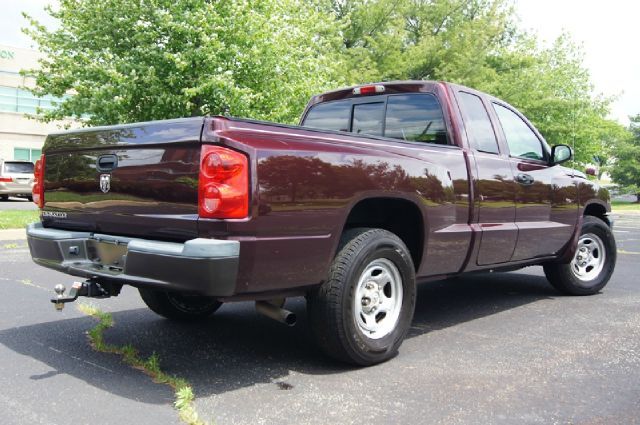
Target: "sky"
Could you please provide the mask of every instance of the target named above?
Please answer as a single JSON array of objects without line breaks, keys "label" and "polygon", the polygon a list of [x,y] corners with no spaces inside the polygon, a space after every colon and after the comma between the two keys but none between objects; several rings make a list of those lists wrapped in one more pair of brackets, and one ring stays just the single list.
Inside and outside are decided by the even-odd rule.
[{"label": "sky", "polygon": [[628,116],[640,114],[640,48],[638,44],[640,40],[640,2],[636,0],[516,0],[516,10],[521,20],[521,26],[537,33],[542,40],[553,41],[563,30],[569,33],[574,41],[582,44],[585,55],[585,67],[589,70],[596,93],[602,93],[608,96],[617,95],[618,99],[612,106],[611,117],[626,125],[629,123]]},{"label": "sky", "polygon": [[[582,44],[585,55],[585,66],[590,72],[595,92],[610,96],[617,96],[617,100],[612,104],[611,117],[625,125],[629,123],[628,116],[640,114],[640,50],[638,44],[640,40],[640,0],[513,0],[522,27],[538,34],[541,41],[551,42],[564,31],[569,33],[574,41]],[[23,9],[48,26],[55,24],[43,10],[45,5],[56,0],[0,0],[0,6],[3,12],[0,16],[0,44],[26,48],[33,47],[33,42],[26,36],[19,29],[27,24],[20,13]]]}]

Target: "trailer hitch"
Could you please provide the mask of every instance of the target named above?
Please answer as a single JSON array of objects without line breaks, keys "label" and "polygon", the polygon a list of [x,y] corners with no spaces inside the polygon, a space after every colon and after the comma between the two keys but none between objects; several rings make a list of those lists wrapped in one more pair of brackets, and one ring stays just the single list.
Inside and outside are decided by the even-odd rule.
[{"label": "trailer hitch", "polygon": [[57,311],[62,311],[64,307],[65,303],[73,302],[80,296],[95,298],[107,298],[111,296],[111,293],[96,281],[90,279],[84,282],[74,282],[66,296],[65,293],[66,289],[64,285],[58,284],[53,288],[56,295],[51,301]]}]

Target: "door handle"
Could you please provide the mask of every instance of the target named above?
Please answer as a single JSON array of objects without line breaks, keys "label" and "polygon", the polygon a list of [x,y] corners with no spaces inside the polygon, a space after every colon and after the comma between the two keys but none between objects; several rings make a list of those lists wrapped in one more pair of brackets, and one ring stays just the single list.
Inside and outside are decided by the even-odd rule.
[{"label": "door handle", "polygon": [[111,154],[101,155],[97,160],[96,167],[99,172],[108,172],[112,171],[116,168],[118,163],[118,159],[117,155]]},{"label": "door handle", "polygon": [[534,183],[534,179],[531,175],[522,173],[515,175],[515,180],[519,183],[523,185],[530,185]]}]

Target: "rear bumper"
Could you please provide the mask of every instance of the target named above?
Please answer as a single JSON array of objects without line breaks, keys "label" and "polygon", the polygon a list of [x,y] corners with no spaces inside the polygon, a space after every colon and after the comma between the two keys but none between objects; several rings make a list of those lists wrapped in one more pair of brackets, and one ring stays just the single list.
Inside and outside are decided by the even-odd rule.
[{"label": "rear bumper", "polygon": [[41,223],[34,223],[27,226],[27,238],[32,258],[37,264],[72,275],[120,284],[127,284],[138,287],[222,297],[234,295],[235,291],[239,257],[240,243],[236,241],[197,238],[181,243],[164,242],[84,232],[79,232],[48,228],[44,228]]}]

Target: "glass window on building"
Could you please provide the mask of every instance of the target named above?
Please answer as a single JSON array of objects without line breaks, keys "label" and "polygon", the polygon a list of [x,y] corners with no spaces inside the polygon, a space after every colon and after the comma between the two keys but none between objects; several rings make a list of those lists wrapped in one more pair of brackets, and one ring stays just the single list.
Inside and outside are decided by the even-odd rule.
[{"label": "glass window on building", "polygon": [[14,160],[29,161],[34,162],[40,159],[41,153],[41,149],[22,148],[14,147]]},{"label": "glass window on building", "polygon": [[37,114],[37,108],[39,108],[46,111],[54,108],[52,102],[60,102],[66,98],[65,95],[62,99],[51,96],[37,97],[27,90],[13,87],[4,86],[0,86],[0,111],[5,112],[14,112],[32,114]]},{"label": "glass window on building", "polygon": [[10,87],[0,86],[0,111],[8,111],[15,112],[17,108],[17,89]]}]

